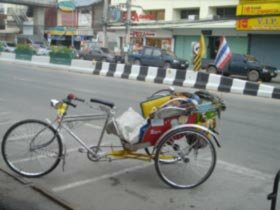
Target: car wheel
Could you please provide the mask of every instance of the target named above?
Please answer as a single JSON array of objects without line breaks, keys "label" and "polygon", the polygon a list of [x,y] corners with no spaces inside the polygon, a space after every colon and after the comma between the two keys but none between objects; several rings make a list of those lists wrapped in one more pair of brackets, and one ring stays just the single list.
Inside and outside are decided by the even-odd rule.
[{"label": "car wheel", "polygon": [[258,71],[256,70],[251,70],[250,72],[249,70],[248,76],[248,80],[251,81],[255,82],[259,80],[260,76]]},{"label": "car wheel", "polygon": [[102,58],[101,61],[102,62],[107,62],[106,58]]},{"label": "car wheel", "polygon": [[266,82],[271,82],[272,78],[270,75],[266,75],[265,77],[264,75],[263,81]]},{"label": "car wheel", "polygon": [[164,67],[162,68],[167,69],[171,67],[171,64],[168,62],[165,62],[164,65]]},{"label": "car wheel", "polygon": [[84,56],[82,56],[78,57],[82,60],[85,60]]},{"label": "car wheel", "polygon": [[214,74],[217,74],[217,68],[214,66],[209,66],[207,69],[207,73],[212,74],[210,73]]},{"label": "car wheel", "polygon": [[139,65],[140,67],[141,63],[140,60],[136,59],[135,61],[134,59],[133,65]]}]

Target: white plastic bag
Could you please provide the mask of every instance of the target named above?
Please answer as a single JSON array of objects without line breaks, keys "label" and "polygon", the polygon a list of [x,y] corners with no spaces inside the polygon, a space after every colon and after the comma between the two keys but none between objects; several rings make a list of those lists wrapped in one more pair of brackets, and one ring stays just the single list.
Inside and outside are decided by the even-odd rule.
[{"label": "white plastic bag", "polygon": [[139,139],[140,131],[140,129],[145,122],[145,120],[140,114],[136,112],[133,108],[129,107],[129,109],[116,119],[116,121],[120,134],[124,139],[130,143],[137,143]]}]

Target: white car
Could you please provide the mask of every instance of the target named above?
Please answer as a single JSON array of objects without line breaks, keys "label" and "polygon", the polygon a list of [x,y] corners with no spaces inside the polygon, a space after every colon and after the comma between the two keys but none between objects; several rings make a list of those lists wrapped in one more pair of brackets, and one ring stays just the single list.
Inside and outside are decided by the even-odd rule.
[{"label": "white car", "polygon": [[36,49],[36,55],[49,55],[50,50],[48,48],[42,47],[40,47]]},{"label": "white car", "polygon": [[4,41],[0,41],[1,43],[4,47],[4,52],[9,52],[14,53],[15,49],[15,47],[13,46],[9,46],[9,44],[8,44]]}]

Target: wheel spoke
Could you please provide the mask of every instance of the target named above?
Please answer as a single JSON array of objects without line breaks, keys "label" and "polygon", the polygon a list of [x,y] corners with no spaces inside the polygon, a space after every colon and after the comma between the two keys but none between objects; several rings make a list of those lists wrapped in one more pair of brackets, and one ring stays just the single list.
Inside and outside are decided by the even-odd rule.
[{"label": "wheel spoke", "polygon": [[10,168],[14,171],[24,176],[31,177],[36,177],[44,175],[48,173],[56,167],[60,160],[60,156],[62,155],[62,145],[61,140],[54,129],[50,127],[47,123],[41,121],[35,120],[28,120],[17,123],[10,128],[5,135],[2,144],[2,153],[5,161]]},{"label": "wheel spoke", "polygon": [[[158,173],[162,180],[173,187],[178,188],[192,188],[197,186],[201,184],[209,178],[214,169],[216,161],[216,156],[215,149],[213,145],[206,135],[201,132],[195,130],[185,129],[179,129],[174,131],[163,139],[159,145],[156,154],[155,165]],[[176,161],[170,162],[164,161],[161,157],[162,153],[166,156],[171,156],[176,157]]]}]

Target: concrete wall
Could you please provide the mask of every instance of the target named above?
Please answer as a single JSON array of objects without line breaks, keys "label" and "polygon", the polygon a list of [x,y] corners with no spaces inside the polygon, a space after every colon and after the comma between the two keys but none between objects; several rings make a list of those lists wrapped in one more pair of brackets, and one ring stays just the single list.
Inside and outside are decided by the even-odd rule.
[{"label": "concrete wall", "polygon": [[[179,15],[175,13],[179,11],[178,10],[189,8],[200,8],[200,18],[206,18],[214,14],[215,12],[215,7],[228,6],[236,6],[239,2],[239,0],[153,0],[152,4],[151,1],[143,0],[132,0],[132,5],[140,5],[146,10],[155,10],[164,9],[165,11],[165,19],[166,21],[170,21],[178,18],[175,18]],[[125,0],[112,0],[112,5],[117,4],[124,3],[127,1]]]}]

